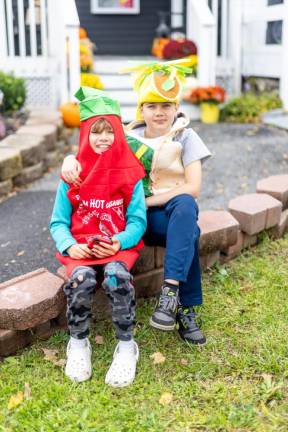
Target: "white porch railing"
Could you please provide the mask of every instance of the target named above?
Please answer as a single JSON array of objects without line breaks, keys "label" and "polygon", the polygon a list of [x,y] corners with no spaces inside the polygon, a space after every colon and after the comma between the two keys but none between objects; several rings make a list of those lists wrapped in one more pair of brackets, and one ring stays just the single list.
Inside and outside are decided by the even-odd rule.
[{"label": "white porch railing", "polygon": [[198,75],[199,85],[203,86],[215,84],[216,72],[216,41],[215,20],[209,8],[206,0],[187,0],[187,37],[196,43],[198,50]]},{"label": "white porch railing", "polygon": [[80,83],[79,46],[79,20],[74,0],[0,0],[0,70],[13,73],[17,76],[25,78],[27,86],[27,106],[50,106],[56,108],[60,103],[71,100]]}]

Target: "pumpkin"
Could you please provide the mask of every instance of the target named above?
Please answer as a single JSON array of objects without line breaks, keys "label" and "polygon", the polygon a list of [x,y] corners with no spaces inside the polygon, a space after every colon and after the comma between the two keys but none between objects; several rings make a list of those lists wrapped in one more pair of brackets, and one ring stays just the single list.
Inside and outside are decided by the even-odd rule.
[{"label": "pumpkin", "polygon": [[163,50],[165,46],[169,43],[170,39],[166,38],[155,38],[153,42],[152,49],[152,54],[160,59],[164,58],[163,57]]},{"label": "pumpkin", "polygon": [[80,127],[80,112],[79,105],[76,103],[71,102],[67,102],[60,107],[60,111],[62,114],[64,124],[66,127],[73,128]]},{"label": "pumpkin", "polygon": [[79,37],[80,39],[84,39],[87,38],[87,34],[86,30],[82,27],[80,27],[79,30]]}]

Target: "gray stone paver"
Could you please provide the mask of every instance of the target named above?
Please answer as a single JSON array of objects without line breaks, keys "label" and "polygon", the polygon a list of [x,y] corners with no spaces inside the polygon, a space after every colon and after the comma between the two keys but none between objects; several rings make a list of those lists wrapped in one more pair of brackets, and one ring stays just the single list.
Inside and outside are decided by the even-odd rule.
[{"label": "gray stone paver", "polygon": [[[212,125],[204,125],[197,122],[192,124],[193,128],[197,131],[212,152],[214,157],[204,164],[202,193],[199,202],[200,210],[227,209],[229,200],[241,194],[256,191],[256,181],[273,174],[288,173],[288,132],[263,126],[222,124]],[[15,196],[0,204],[0,218],[1,222],[0,239],[0,253],[1,257],[0,272],[0,282],[21,274],[41,267],[46,267],[51,271],[55,271],[59,265],[54,257],[55,253],[54,244],[50,237],[48,226],[54,200],[55,193],[59,179],[59,169],[47,174],[27,189],[20,192]]]}]

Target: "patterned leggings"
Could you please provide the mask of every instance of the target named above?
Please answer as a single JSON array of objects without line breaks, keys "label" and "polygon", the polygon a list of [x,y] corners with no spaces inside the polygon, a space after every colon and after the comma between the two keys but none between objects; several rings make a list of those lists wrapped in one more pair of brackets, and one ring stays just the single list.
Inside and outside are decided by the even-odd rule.
[{"label": "patterned leggings", "polygon": [[[110,301],[112,308],[112,319],[116,332],[117,339],[125,341],[131,340],[133,336],[133,330],[135,319],[135,294],[134,287],[132,283],[133,279],[125,265],[121,262],[115,261],[107,264],[103,266],[104,274],[103,287]],[[67,318],[70,335],[78,339],[85,339],[89,334],[89,329],[93,296],[96,286],[96,269],[86,266],[79,266],[74,269],[71,279],[64,285],[64,291],[67,297]]]}]

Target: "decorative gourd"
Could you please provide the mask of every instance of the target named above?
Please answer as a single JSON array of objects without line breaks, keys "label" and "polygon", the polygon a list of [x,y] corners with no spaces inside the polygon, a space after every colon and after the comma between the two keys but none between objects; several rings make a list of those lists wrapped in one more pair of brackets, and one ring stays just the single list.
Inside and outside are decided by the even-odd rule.
[{"label": "decorative gourd", "polygon": [[155,38],[153,42],[152,49],[152,55],[156,56],[158,58],[162,59],[163,57],[163,50],[165,46],[169,43],[170,39],[166,38]]},{"label": "decorative gourd", "polygon": [[60,107],[60,111],[62,114],[64,124],[66,127],[73,128],[80,127],[80,114],[79,105],[76,103],[71,102],[67,102]]},{"label": "decorative gourd", "polygon": [[87,34],[86,30],[82,27],[80,27],[79,30],[79,37],[80,39],[84,39],[87,38]]}]

